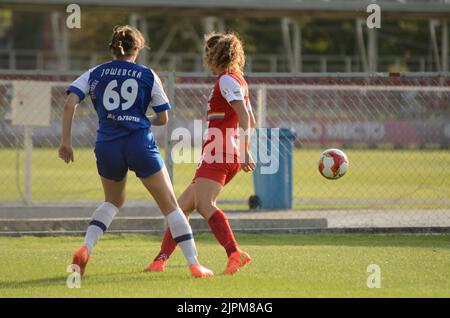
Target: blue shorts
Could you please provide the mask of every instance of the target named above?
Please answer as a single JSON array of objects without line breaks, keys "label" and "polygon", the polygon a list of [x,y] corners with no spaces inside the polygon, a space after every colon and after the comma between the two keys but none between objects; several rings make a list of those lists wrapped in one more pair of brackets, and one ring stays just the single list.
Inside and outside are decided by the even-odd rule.
[{"label": "blue shorts", "polygon": [[95,148],[95,152],[97,163],[97,167],[99,175],[107,179],[118,181],[123,180],[127,173],[128,169],[133,170],[138,178],[145,178],[159,171],[164,167],[164,163],[161,157],[158,146],[157,146],[152,133],[147,129],[141,129],[129,135],[112,141],[97,142]]}]

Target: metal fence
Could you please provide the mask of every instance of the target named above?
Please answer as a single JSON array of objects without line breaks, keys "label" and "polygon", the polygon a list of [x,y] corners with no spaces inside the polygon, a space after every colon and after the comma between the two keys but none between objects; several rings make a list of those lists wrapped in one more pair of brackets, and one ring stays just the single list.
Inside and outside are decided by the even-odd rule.
[{"label": "metal fence", "polygon": [[[450,226],[450,74],[421,73],[396,75],[382,74],[304,74],[295,76],[283,74],[251,74],[247,77],[250,89],[250,98],[260,127],[288,128],[295,133],[293,157],[293,210],[275,215],[288,218],[296,211],[303,217],[327,217],[329,223],[348,227],[369,224],[376,226],[388,226],[397,218],[403,226]],[[75,74],[29,74],[28,73],[0,74],[0,205],[63,205],[71,203],[88,203],[102,200],[102,192],[98,178],[93,150],[97,126],[97,117],[89,101],[85,101],[77,108],[73,128],[74,164],[66,165],[57,157],[62,109],[67,85],[75,78]],[[180,193],[190,182],[194,175],[199,149],[193,149],[192,163],[173,163],[170,153],[177,141],[171,133],[177,128],[184,127],[191,131],[193,136],[203,133],[194,130],[194,120],[204,120],[207,102],[214,83],[214,77],[191,73],[160,73],[174,107],[169,125],[163,128],[152,128],[171,172],[176,193]],[[248,210],[248,198],[254,194],[252,175],[241,172],[224,190],[220,197],[222,206],[230,210]],[[328,147],[338,147],[346,152],[350,161],[349,171],[342,179],[335,181],[326,180],[318,173],[317,164],[320,153]],[[137,179],[130,174],[127,189],[128,201],[148,200],[148,195]]]}]

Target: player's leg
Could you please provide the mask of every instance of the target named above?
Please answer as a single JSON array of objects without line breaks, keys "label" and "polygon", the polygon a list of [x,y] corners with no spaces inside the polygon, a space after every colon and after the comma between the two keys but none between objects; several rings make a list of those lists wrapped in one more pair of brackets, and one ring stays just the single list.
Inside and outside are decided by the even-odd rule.
[{"label": "player's leg", "polygon": [[[169,226],[166,230],[161,246],[161,248],[159,252],[152,262],[143,270],[145,271],[149,271],[164,272],[166,263],[176,248],[177,244],[172,235]],[[195,208],[194,193],[193,185],[191,183],[181,195],[178,199],[179,206],[189,220],[190,215]]]},{"label": "player's leg", "polygon": [[197,259],[197,252],[191,228],[185,215],[178,205],[169,176],[165,167],[164,166],[161,170],[145,178],[141,178],[142,182],[153,197],[163,213],[166,217],[167,223],[174,239],[182,250],[189,264],[192,275],[196,277],[206,277],[211,276],[214,274],[209,270],[200,265]]},{"label": "player's leg", "polygon": [[109,227],[114,217],[125,202],[125,194],[126,176],[120,181],[116,181],[101,177],[101,181],[103,186],[104,192],[105,200],[94,212],[85,237],[84,244],[88,248],[91,254],[94,246],[103,234]]},{"label": "player's leg", "polygon": [[119,208],[121,208],[125,200],[125,191],[126,177],[121,181],[117,181],[111,180],[101,177],[104,193],[105,191],[105,201],[96,209],[92,215],[92,218],[87,229],[83,244],[75,253],[72,260],[72,266],[75,265],[79,267],[73,270],[78,271],[83,276],[90,255],[93,253],[94,246],[109,227],[115,215],[119,212]]},{"label": "player's leg", "polygon": [[197,178],[195,181],[195,205],[198,212],[207,220],[210,227],[217,240],[224,248],[228,256],[239,249],[233,233],[229,225],[227,218],[223,212],[217,207],[216,202],[218,196],[223,188],[222,184],[216,181],[205,178]]},{"label": "player's leg", "polygon": [[109,227],[114,217],[122,206],[125,200],[125,191],[126,177],[120,181],[111,180],[101,177],[101,179],[105,195],[105,200],[94,212],[86,232],[83,244],[75,253],[73,257],[72,264],[78,265],[81,276],[83,275],[90,255],[92,254],[94,246]]},{"label": "player's leg", "polygon": [[126,176],[128,168],[122,154],[122,150],[123,142],[119,140],[112,142],[105,142],[96,144],[95,152],[97,161],[97,167],[101,180],[104,192],[105,201],[94,211],[86,233],[83,245],[75,252],[71,263],[79,267],[73,270],[79,270],[80,274],[83,275],[90,255],[93,251],[94,246],[110,225],[114,217],[125,202],[125,194]]},{"label": "player's leg", "polygon": [[217,182],[220,180],[213,180],[206,178],[197,178],[195,181],[195,205],[197,210],[208,222],[209,227],[219,243],[223,246],[228,256],[228,262],[226,267],[225,274],[234,274],[242,267],[250,263],[251,259],[249,255],[245,252],[240,250],[229,223],[227,217],[223,211],[217,207],[216,200],[222,189],[224,184],[230,180],[226,180],[223,182]]},{"label": "player's leg", "polygon": [[127,164],[130,169],[133,170],[155,200],[166,219],[168,225],[175,240],[182,250],[188,262],[193,276],[200,277],[205,277],[213,275],[213,273],[199,264],[197,258],[197,252],[191,229],[186,217],[181,209],[180,209],[174,193],[171,181],[153,136],[148,130],[143,129],[129,136],[127,139],[125,150]]}]

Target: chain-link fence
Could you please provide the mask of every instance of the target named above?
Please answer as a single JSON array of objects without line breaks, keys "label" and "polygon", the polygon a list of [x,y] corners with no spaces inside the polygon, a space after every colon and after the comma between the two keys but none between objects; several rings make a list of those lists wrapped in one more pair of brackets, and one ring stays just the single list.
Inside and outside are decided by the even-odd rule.
[{"label": "chain-link fence", "polygon": [[[450,226],[450,74],[433,74],[420,73],[397,76],[386,74],[308,74],[297,76],[278,74],[248,75],[251,102],[260,127],[288,128],[295,134],[293,155],[293,210],[274,213],[273,218],[316,217],[327,218],[329,226],[428,226]],[[0,174],[0,205],[47,205],[88,204],[102,200],[103,193],[98,179],[93,151],[97,126],[97,117],[89,101],[84,101],[77,109],[73,126],[74,164],[67,165],[57,158],[62,111],[66,87],[76,75],[33,74],[0,75],[0,156],[2,167]],[[178,127],[188,128],[194,139],[203,133],[194,123],[202,120],[204,128],[207,102],[214,84],[215,78],[198,74],[162,73],[162,78],[174,106],[170,124],[163,128],[152,128],[172,175],[176,193],[180,194],[191,181],[194,174],[200,149],[192,149],[192,163],[174,163],[170,154],[177,141],[171,133]],[[220,197],[220,205],[227,210],[248,210],[248,198],[255,193],[251,174],[241,172],[223,191]],[[337,181],[327,180],[318,173],[317,163],[321,151],[334,146],[345,151],[349,158],[350,166],[348,173]],[[138,202],[150,198],[138,180],[130,175],[127,187],[127,201]]]}]

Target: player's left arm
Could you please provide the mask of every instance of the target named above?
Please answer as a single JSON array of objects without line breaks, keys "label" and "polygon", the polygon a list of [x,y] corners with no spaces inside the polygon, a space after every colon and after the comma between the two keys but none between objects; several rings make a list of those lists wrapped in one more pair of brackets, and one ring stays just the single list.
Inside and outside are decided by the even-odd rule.
[{"label": "player's left arm", "polygon": [[159,112],[152,115],[148,117],[150,121],[152,126],[162,126],[167,124],[169,119],[168,112],[166,109],[165,111]]},{"label": "player's left arm", "polygon": [[252,129],[255,128],[257,123],[251,106],[250,102],[249,100],[247,106],[250,118],[250,125]]},{"label": "player's left arm", "polygon": [[219,85],[222,96],[225,98],[238,117],[239,127],[243,132],[243,142],[242,158],[245,160],[241,164],[242,169],[246,172],[254,170],[256,166],[249,150],[251,133],[252,133],[251,129],[254,124],[254,118],[250,103],[249,101],[245,102],[245,93],[243,90],[248,88],[241,87],[241,84],[232,77],[228,75],[223,75],[219,81]]},{"label": "player's left arm", "polygon": [[243,131],[244,142],[243,157],[244,161],[241,164],[242,169],[246,172],[253,171],[256,166],[254,161],[249,150],[250,141],[251,133],[251,117],[249,112],[247,108],[242,100],[234,100],[230,102],[230,105],[237,115],[238,116],[239,126]]},{"label": "player's left arm", "polygon": [[248,99],[246,107],[248,111],[250,123],[250,128],[249,126],[248,132],[249,140],[251,140],[251,138],[253,131],[256,126],[256,121],[252,108],[250,101]]}]

